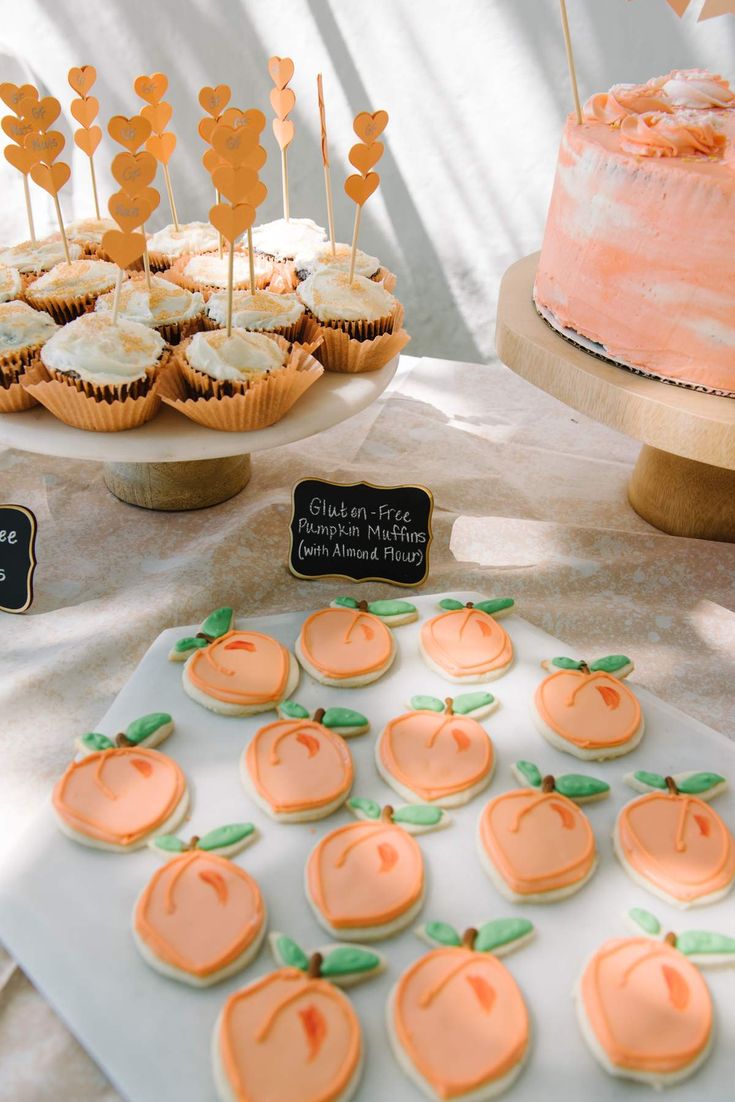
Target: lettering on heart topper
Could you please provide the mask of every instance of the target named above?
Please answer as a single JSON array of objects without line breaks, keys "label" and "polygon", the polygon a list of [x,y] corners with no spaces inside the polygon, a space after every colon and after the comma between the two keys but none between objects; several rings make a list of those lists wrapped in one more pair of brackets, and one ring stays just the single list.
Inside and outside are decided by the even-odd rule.
[{"label": "lettering on heart topper", "polygon": [[174,228],[177,233],[180,228],[169,167],[169,162],[176,146],[176,134],[165,129],[172,116],[172,106],[162,98],[168,87],[168,78],[163,73],[156,73],[150,76],[140,75],[134,82],[134,91],[147,103],[141,110],[140,115],[150,126],[150,131],[145,143],[145,150],[153,155],[162,168]]},{"label": "lettering on heart topper", "polygon": [[51,96],[40,100],[37,95],[20,100],[16,108],[21,118],[33,121],[36,127],[24,136],[23,143],[24,149],[31,151],[35,159],[30,168],[30,176],[36,184],[51,195],[53,199],[62,242],[67,264],[71,261],[58,194],[71,176],[69,164],[55,160],[65,147],[65,138],[61,132],[47,129],[60,115],[60,102]]},{"label": "lettering on heart topper", "polygon": [[80,125],[74,133],[74,142],[89,158],[94,207],[96,219],[100,220],[100,213],[94,161],[94,154],[102,138],[102,129],[94,122],[99,112],[99,99],[88,94],[96,81],[97,74],[94,66],[85,65],[81,67],[72,67],[68,73],[68,81],[73,91],[77,92],[78,98],[73,99],[70,106],[71,114]]},{"label": "lettering on heart topper", "polygon": [[283,215],[285,222],[290,220],[287,154],[287,149],[293,140],[295,132],[294,123],[288,117],[295,105],[295,94],[288,86],[294,72],[294,65],[291,59],[274,56],[269,59],[268,70],[274,84],[270,94],[270,100],[275,116],[272,123],[273,131],[281,153],[283,207]]},{"label": "lettering on heart topper", "polygon": [[8,82],[0,83],[0,99],[15,113],[3,117],[1,125],[3,130],[11,140],[11,144],[4,148],[5,159],[22,175],[30,240],[35,243],[36,239],[28,179],[32,167],[40,159],[37,151],[25,148],[24,138],[33,131],[35,123],[29,118],[21,117],[19,109],[21,103],[30,99],[39,100],[38,90],[32,85],[28,84],[19,86]]},{"label": "lettering on heart topper", "polygon": [[389,119],[388,113],[382,109],[373,113],[361,112],[354,118],[353,129],[360,141],[349,150],[349,162],[358,169],[358,173],[349,175],[345,181],[344,190],[348,196],[356,205],[349,274],[350,283],[354,278],[356,257],[362,207],[367,200],[377,189],[380,183],[380,176],[373,169],[384,153],[384,144],[377,140],[387,126]]}]

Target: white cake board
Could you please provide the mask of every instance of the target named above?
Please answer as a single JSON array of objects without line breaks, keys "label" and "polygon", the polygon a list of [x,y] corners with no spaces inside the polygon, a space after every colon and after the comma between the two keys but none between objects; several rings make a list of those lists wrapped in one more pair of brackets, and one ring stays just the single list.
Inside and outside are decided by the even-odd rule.
[{"label": "white cake board", "polygon": [[[683,914],[635,886],[616,863],[609,839],[617,809],[634,794],[622,784],[622,774],[638,767],[674,773],[697,768],[718,770],[735,781],[735,744],[639,688],[648,730],[640,748],[626,758],[589,767],[549,747],[533,729],[528,703],[541,676],[540,660],[570,649],[515,614],[504,621],[516,646],[517,660],[510,672],[489,686],[502,706],[484,722],[495,742],[499,765],[488,792],[455,812],[447,830],[421,837],[430,883],[422,920],[442,919],[462,927],[510,914],[526,915],[537,925],[536,939],[506,961],[528,999],[534,1035],[528,1066],[508,1096],[515,1102],[565,1102],[586,1098],[612,1102],[653,1098],[649,1089],[607,1077],[588,1052],[577,1026],[570,992],[584,960],[604,939],[628,933],[621,914],[633,905],[655,912],[667,929],[701,928],[735,934],[735,898]],[[148,967],[135,949],[129,927],[134,899],[160,861],[148,850],[116,856],[78,846],[58,831],[50,809],[43,809],[26,835],[6,850],[0,871],[0,938],[121,1093],[129,1102],[215,1102],[209,1063],[210,1030],[227,995],[273,967],[266,949],[244,973],[208,990],[196,990],[166,979]],[[262,836],[236,860],[259,880],[268,904],[271,928],[286,932],[308,949],[327,942],[306,904],[302,883],[305,858],[319,837],[352,818],[344,811],[315,824],[276,825],[245,795],[238,777],[238,758],[253,732],[274,714],[252,719],[219,718],[186,698],[180,685],[181,666],[165,660],[172,642],[193,630],[191,626],[166,631],[157,639],[96,729],[114,734],[133,717],[156,709],[170,710],[177,728],[163,748],[180,762],[192,786],[192,816],[181,832],[199,833],[230,820],[253,820]],[[590,772],[612,785],[610,799],[587,807],[600,847],[600,869],[580,895],[548,907],[515,906],[502,900],[479,865],[474,846],[475,822],[487,798],[514,786],[509,764],[520,756],[535,761],[544,772]],[[372,733],[349,741],[356,766],[355,793],[396,804],[396,795],[378,778],[373,759],[376,732],[418,691],[453,696],[459,689],[428,671],[417,654],[419,623],[396,629],[400,654],[389,676],[360,691],[326,690],[304,676],[294,697],[309,707],[346,702],[371,717]],[[419,1102],[420,1094],[399,1071],[387,1047],[383,1015],[386,998],[399,973],[426,949],[409,931],[378,945],[388,957],[388,972],[351,992],[365,1031],[366,1066],[358,1098],[364,1102]],[[717,1040],[711,1059],[697,1076],[671,1093],[676,1102],[730,1099],[735,1075],[735,968],[706,973],[717,1011]],[[305,614],[285,614],[246,621],[292,645]],[[728,792],[714,804],[730,826],[735,822],[735,794]],[[437,597],[413,597],[424,619],[434,612]],[[452,594],[478,600],[478,594]]]}]

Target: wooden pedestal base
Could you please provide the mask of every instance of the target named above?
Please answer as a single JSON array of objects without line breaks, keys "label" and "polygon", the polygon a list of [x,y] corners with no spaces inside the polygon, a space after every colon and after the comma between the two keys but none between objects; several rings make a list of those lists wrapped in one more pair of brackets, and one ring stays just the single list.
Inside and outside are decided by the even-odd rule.
[{"label": "wooden pedestal base", "polygon": [[249,454],[230,457],[179,462],[145,463],[105,463],[104,468],[104,480],[111,493],[124,502],[144,508],[165,511],[182,511],[200,509],[221,503],[236,495],[248,484],[251,472],[251,463]]},{"label": "wooden pedestal base", "polygon": [[655,527],[669,534],[720,541],[735,541],[735,471],[721,468],[665,452],[644,444],[628,485],[628,499],[637,513]]}]

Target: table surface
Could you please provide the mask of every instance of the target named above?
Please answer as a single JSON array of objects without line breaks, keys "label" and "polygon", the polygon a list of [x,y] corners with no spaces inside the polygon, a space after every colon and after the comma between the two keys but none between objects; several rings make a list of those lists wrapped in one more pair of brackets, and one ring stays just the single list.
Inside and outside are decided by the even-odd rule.
[{"label": "table surface", "polygon": [[[32,507],[39,523],[35,603],[26,616],[1,616],[0,708],[6,734],[0,794],[0,846],[10,845],[44,800],[68,760],[70,740],[102,716],[156,634],[170,625],[198,621],[214,605],[230,603],[243,614],[313,608],[345,590],[345,582],[295,580],[286,569],[291,484],[309,475],[340,481],[420,482],[431,487],[436,500],[431,572],[425,590],[466,589],[516,597],[521,615],[570,644],[583,656],[622,651],[635,657],[637,680],[671,703],[735,739],[735,703],[732,692],[735,646],[735,546],[668,537],[647,525],[627,505],[626,485],[639,445],[565,406],[496,363],[482,365],[403,357],[397,376],[376,404],[324,434],[256,456],[252,481],[242,494],[217,508],[182,514],[157,514],[127,506],[106,493],[99,464],[0,450],[0,499]],[[12,961],[0,955],[0,1097],[24,1102],[112,1102],[119,1097]],[[396,594],[389,586],[369,585],[370,597]]]}]

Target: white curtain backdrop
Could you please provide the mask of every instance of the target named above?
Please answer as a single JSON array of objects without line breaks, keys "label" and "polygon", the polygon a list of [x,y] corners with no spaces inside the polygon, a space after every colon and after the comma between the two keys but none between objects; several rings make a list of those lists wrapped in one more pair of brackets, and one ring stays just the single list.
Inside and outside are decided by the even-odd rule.
[{"label": "white curtain backdrop", "polygon": [[[67,219],[93,214],[87,159],[71,142],[69,67],[94,63],[105,137],[95,158],[102,202],[114,190],[108,167],[114,150],[105,128],[109,115],[140,110],[131,82],[139,73],[166,72],[178,146],[170,165],[179,215],[183,220],[206,219],[213,193],[200,159],[205,147],[197,133],[199,87],[226,82],[233,87],[233,106],[262,108],[270,118],[267,60],[273,53],[295,59],[296,137],[289,151],[291,213],[326,223],[316,95],[316,73],[323,72],[329,130],[338,237],[349,241],[354,210],[342,191],[354,113],[384,108],[390,112],[380,190],[365,207],[360,245],[398,273],[414,353],[481,361],[491,356],[498,281],[510,262],[540,246],[562,122],[571,104],[557,0],[97,0],[0,0],[0,81],[30,80],[62,102],[62,128],[74,175],[61,196]],[[642,81],[672,68],[706,66],[735,79],[735,16],[696,24],[702,0],[693,0],[686,17],[678,19],[665,0],[568,0],[582,97],[621,81]],[[0,240],[12,243],[27,236],[20,177],[2,158]],[[269,123],[265,136],[270,158],[263,174],[270,194],[260,213],[263,220],[281,216],[280,161]],[[49,198],[32,184],[35,215],[41,232],[54,228],[53,211]],[[152,229],[170,220],[161,178],[162,201]]]}]

